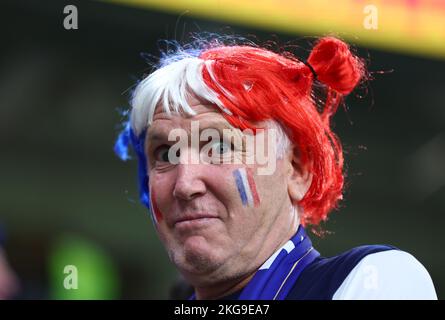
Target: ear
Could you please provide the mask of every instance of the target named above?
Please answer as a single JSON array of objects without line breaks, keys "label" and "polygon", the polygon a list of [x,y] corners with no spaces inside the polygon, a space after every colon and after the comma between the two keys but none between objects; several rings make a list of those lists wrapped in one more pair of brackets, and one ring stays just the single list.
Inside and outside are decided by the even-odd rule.
[{"label": "ear", "polygon": [[312,174],[310,171],[310,163],[306,164],[302,164],[300,159],[298,149],[293,149],[291,153],[288,154],[288,158],[290,166],[290,173],[288,177],[288,192],[291,200],[293,204],[298,204],[299,201],[301,201],[307,192],[311,184],[312,180]]}]

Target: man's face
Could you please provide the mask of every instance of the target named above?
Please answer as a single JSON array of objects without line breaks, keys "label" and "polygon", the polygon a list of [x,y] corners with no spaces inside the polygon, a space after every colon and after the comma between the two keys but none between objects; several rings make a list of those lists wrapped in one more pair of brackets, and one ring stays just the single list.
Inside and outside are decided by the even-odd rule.
[{"label": "man's face", "polygon": [[[216,282],[238,277],[254,271],[280,246],[291,237],[296,222],[292,213],[288,190],[288,180],[292,172],[292,167],[287,157],[277,160],[273,175],[258,175],[258,164],[247,162],[248,152],[242,147],[235,147],[230,156],[239,160],[229,163],[203,163],[193,164],[186,162],[193,154],[198,155],[202,148],[202,144],[197,147],[190,143],[175,153],[182,160],[173,163],[169,160],[168,152],[176,142],[168,139],[169,134],[175,129],[181,129],[190,134],[193,122],[199,121],[199,130],[218,129],[223,138],[223,130],[232,128],[217,109],[192,98],[189,103],[198,115],[191,117],[186,117],[179,115],[167,115],[158,107],[154,115],[153,122],[147,133],[146,148],[150,186],[149,187],[152,207],[157,221],[157,230],[166,248],[171,259],[187,279],[195,285],[204,285],[209,282]],[[223,140],[212,142],[212,156],[224,158],[231,145]],[[238,129],[237,134],[243,136]],[[269,157],[277,157],[272,153]]]}]

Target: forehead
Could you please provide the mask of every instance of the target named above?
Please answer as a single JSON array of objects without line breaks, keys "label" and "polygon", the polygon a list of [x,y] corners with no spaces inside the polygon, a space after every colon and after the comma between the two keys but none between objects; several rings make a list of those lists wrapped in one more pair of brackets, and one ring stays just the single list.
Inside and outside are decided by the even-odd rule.
[{"label": "forehead", "polygon": [[191,108],[195,111],[195,115],[180,114],[172,112],[169,114],[164,111],[161,105],[158,105],[155,110],[153,117],[153,121],[147,132],[147,138],[150,139],[154,136],[157,136],[158,133],[167,134],[169,130],[179,128],[190,130],[191,124],[194,121],[199,121],[199,128],[208,128],[223,129],[227,128],[231,129],[233,128],[229,123],[222,115],[219,108],[216,106],[207,102],[200,100],[193,96],[188,99]]},{"label": "forehead", "polygon": [[[200,113],[207,111],[213,111],[217,112],[218,108],[214,105],[208,102],[198,98],[195,94],[190,94],[192,93],[187,92],[187,101],[190,106],[195,112]],[[156,118],[156,115],[161,116],[165,113],[162,106],[162,103],[158,103],[153,114],[153,122]]]}]

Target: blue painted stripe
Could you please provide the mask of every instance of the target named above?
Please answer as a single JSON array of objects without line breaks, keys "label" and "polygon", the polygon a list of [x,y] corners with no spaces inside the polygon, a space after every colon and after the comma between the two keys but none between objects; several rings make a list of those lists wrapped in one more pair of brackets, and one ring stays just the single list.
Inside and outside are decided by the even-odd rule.
[{"label": "blue painted stripe", "polygon": [[234,171],[233,174],[235,178],[237,187],[240,194],[243,205],[246,205],[247,203],[247,197],[245,191],[244,186],[241,175],[238,169]]},{"label": "blue painted stripe", "polygon": [[238,171],[240,174],[242,180],[243,188],[245,192],[247,200],[247,204],[250,206],[253,206],[253,199],[252,195],[248,181],[247,174],[246,170],[244,168],[242,169],[238,169]]}]

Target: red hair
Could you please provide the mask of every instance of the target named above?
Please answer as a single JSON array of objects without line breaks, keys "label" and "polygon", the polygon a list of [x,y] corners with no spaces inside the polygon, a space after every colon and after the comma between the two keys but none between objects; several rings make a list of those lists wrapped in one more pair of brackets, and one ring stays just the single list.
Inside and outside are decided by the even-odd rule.
[{"label": "red hair", "polygon": [[[246,46],[227,46],[210,49],[201,53],[199,58],[208,61],[212,61],[210,68],[203,68],[203,78],[207,86],[217,93],[219,100],[232,114],[222,113],[228,122],[242,130],[248,128],[255,130],[255,121],[275,120],[283,127],[293,144],[297,147],[301,163],[312,173],[312,182],[306,194],[298,204],[304,210],[299,214],[303,225],[309,224],[316,225],[325,220],[332,209],[336,208],[342,196],[344,182],[343,165],[343,154],[340,141],[330,127],[330,120],[344,97],[354,89],[363,77],[365,72],[364,65],[360,59],[353,55],[346,43],[334,37],[320,38],[314,47],[306,63],[289,56],[283,56],[261,48]],[[326,95],[323,110],[318,112],[312,89],[315,78],[324,86]]]}]

